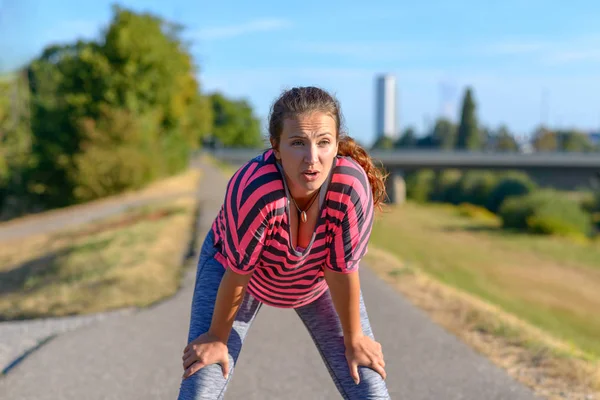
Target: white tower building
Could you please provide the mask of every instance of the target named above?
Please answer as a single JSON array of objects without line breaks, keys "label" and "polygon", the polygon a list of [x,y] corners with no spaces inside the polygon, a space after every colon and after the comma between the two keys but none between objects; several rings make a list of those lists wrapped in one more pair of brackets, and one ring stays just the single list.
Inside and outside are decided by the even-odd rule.
[{"label": "white tower building", "polygon": [[389,137],[395,140],[398,136],[397,125],[397,104],[396,79],[393,75],[385,74],[377,77],[376,80],[376,108],[375,112],[376,124],[376,138],[378,139],[383,136]]}]

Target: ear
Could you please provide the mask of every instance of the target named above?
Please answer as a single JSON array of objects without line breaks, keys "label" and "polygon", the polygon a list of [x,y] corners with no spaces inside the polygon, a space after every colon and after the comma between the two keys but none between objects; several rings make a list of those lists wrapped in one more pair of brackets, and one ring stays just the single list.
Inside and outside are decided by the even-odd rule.
[{"label": "ear", "polygon": [[281,158],[279,150],[277,149],[273,140],[271,138],[270,140],[271,144],[271,148],[273,149],[275,157],[278,160],[282,159]]}]

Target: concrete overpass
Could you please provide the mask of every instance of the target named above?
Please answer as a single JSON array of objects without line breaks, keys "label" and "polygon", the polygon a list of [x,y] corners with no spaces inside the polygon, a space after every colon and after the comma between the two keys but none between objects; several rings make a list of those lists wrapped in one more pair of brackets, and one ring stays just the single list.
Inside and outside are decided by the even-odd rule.
[{"label": "concrete overpass", "polygon": [[[600,187],[600,152],[592,153],[511,153],[423,150],[373,150],[368,152],[377,164],[383,165],[390,174],[388,181],[388,191],[391,202],[401,202],[404,197],[404,185],[403,176],[407,172],[423,169],[443,170],[447,169],[472,170],[519,170],[528,173],[532,179],[542,186],[553,187],[560,189],[569,190],[585,187]],[[237,149],[217,149],[210,152],[218,159],[235,164],[240,164],[256,156],[261,150]]]}]

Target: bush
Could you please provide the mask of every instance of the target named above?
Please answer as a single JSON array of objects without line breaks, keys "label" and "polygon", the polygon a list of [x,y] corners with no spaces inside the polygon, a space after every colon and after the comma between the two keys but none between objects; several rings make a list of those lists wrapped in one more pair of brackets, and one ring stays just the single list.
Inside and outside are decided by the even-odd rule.
[{"label": "bush", "polygon": [[457,190],[458,183],[462,175],[461,171],[453,169],[448,169],[436,173],[434,180],[433,189],[430,199],[431,201],[442,202],[450,202],[453,196],[453,192]]},{"label": "bush", "polygon": [[462,216],[484,221],[498,221],[498,216],[485,208],[480,206],[469,203],[461,203],[457,208],[458,214]]},{"label": "bush", "polygon": [[531,193],[537,186],[529,177],[527,174],[520,172],[510,172],[503,175],[491,192],[488,200],[486,206],[492,212],[497,213],[504,201],[511,196],[521,196]]},{"label": "bush", "polygon": [[499,213],[504,228],[510,228],[527,231],[531,233],[567,235],[578,234],[589,235],[591,226],[591,217],[582,209],[577,202],[554,190],[546,189],[522,196],[514,196],[507,198],[500,208]]},{"label": "bush", "polygon": [[458,182],[449,189],[448,197],[450,202],[454,204],[467,203],[481,206],[485,206],[488,198],[497,181],[496,175],[489,171],[471,170],[464,173]]},{"label": "bush", "polygon": [[406,193],[408,198],[417,202],[425,202],[429,200],[433,189],[435,175],[433,170],[420,170],[411,172],[406,175]]}]

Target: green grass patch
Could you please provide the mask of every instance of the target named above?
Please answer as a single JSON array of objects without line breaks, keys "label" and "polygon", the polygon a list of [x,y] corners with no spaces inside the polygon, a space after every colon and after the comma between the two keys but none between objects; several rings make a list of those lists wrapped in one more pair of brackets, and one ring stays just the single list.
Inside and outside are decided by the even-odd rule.
[{"label": "green grass patch", "polygon": [[[374,226],[372,240],[374,245],[387,251],[444,283],[474,295],[540,328],[555,337],[580,349],[594,359],[600,359],[600,320],[597,316],[600,304],[600,247],[597,242],[572,240],[567,238],[520,234],[512,234],[502,230],[497,219],[489,218],[473,210],[448,205],[430,204],[425,205],[409,202],[403,205],[390,207],[389,212],[377,220]],[[490,326],[492,332],[501,333],[508,328],[501,326]]]}]

